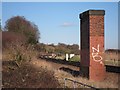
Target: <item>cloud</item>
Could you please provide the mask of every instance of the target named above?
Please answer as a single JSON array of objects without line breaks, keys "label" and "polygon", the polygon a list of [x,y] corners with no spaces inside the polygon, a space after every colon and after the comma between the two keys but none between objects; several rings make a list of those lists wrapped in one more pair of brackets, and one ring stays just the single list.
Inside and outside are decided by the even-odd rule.
[{"label": "cloud", "polygon": [[59,26],[64,27],[71,27],[75,25],[75,24],[67,22],[65,22],[61,25]]}]

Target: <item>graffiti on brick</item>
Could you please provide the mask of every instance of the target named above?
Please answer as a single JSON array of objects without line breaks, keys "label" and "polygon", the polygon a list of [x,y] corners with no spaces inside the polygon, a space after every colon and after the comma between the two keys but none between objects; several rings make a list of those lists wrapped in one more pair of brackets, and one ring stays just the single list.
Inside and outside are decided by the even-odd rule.
[{"label": "graffiti on brick", "polygon": [[100,49],[99,47],[101,46],[98,44],[97,47],[98,48],[92,47],[92,54],[93,60],[96,62],[100,62],[98,63],[103,64],[102,59],[103,59],[101,55],[99,55]]}]

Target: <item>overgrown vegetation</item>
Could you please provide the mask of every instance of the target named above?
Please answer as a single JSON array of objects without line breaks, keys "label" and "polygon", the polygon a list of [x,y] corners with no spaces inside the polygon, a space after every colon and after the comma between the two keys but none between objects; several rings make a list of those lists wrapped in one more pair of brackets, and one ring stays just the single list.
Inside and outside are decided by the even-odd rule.
[{"label": "overgrown vegetation", "polygon": [[8,43],[10,44],[5,47],[7,48],[3,48],[3,60],[5,60],[10,61],[8,60],[13,61],[15,61],[18,66],[27,61],[28,62],[34,58],[35,57],[37,57],[37,53],[38,53],[34,48],[32,45],[25,45],[22,43]]},{"label": "overgrown vegetation", "polygon": [[36,60],[38,53],[36,46],[38,42],[39,36],[37,25],[34,24],[27,20],[23,17],[19,16],[15,16],[15,17],[10,18],[6,23],[4,30],[2,32],[2,41],[3,59],[3,68],[2,75],[3,87],[6,88],[44,88],[56,88],[59,86],[60,86],[58,82],[54,76],[52,75],[55,73],[45,68],[40,67],[39,69],[34,67],[36,65],[31,65],[30,62]]},{"label": "overgrown vegetation", "polygon": [[17,17],[13,17],[8,20],[7,21],[5,26],[5,30],[6,30],[8,31],[3,31],[2,34],[2,42],[3,42],[2,44],[3,48],[2,46],[3,52],[3,59],[6,60],[11,60],[15,61],[15,62],[20,64],[24,61],[30,61],[33,56],[36,56],[37,52],[34,48],[36,43],[37,43],[39,38],[37,37],[39,37],[38,34],[39,36],[37,25],[34,24],[24,18],[25,17],[15,16]]}]

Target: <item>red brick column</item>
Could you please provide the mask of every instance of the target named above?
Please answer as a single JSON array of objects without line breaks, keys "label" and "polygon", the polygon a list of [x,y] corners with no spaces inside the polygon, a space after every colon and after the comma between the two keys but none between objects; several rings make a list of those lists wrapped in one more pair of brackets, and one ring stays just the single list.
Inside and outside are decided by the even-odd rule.
[{"label": "red brick column", "polygon": [[103,80],[105,76],[105,69],[103,61],[104,57],[103,58],[104,50],[104,17],[105,11],[103,10],[89,10],[85,12],[84,11],[81,15],[80,13],[81,24],[80,28],[81,26],[81,58],[80,71],[81,75],[85,76],[86,77],[87,77],[92,80],[99,81]]}]

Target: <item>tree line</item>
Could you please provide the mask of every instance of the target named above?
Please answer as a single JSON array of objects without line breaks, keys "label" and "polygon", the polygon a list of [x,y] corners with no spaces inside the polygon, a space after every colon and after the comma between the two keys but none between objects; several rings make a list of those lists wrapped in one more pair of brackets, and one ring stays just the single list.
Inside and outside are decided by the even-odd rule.
[{"label": "tree line", "polygon": [[70,45],[62,43],[58,43],[57,45],[52,44],[48,44],[41,43],[37,44],[36,49],[37,47],[37,50],[43,53],[51,53],[60,54],[64,54],[69,53],[70,54],[71,53],[79,55],[80,54],[79,45],[76,44]]},{"label": "tree line", "polygon": [[15,43],[16,41],[19,42],[23,43],[27,45],[32,44],[30,45],[34,45],[35,49],[40,52],[45,53],[53,53],[60,54],[71,53],[78,54],[80,53],[79,49],[79,45],[75,44],[71,45],[69,45],[62,43],[58,43],[58,45],[50,44],[49,45],[47,44],[41,43],[37,41],[40,39],[40,33],[37,25],[32,22],[27,20],[25,17],[21,16],[16,16],[14,17],[13,17],[7,20],[2,33],[3,33],[2,37],[3,41],[3,47],[7,46],[6,45],[7,42],[7,44],[12,42]]}]

